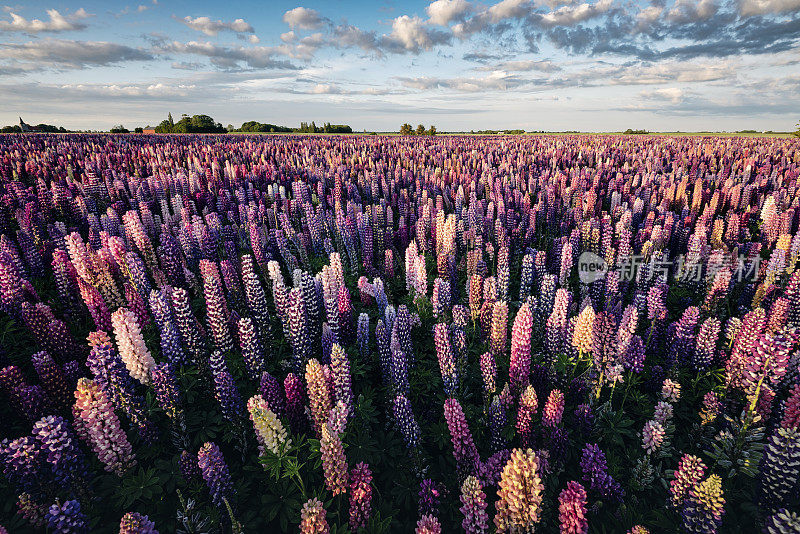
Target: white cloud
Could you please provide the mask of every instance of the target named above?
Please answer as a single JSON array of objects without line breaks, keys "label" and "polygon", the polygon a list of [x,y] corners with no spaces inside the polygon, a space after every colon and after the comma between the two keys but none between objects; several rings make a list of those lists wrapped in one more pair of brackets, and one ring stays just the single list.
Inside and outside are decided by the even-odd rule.
[{"label": "white cloud", "polygon": [[519,60],[517,61],[508,61],[502,62],[496,65],[487,65],[475,68],[478,71],[500,71],[523,72],[527,71],[554,72],[560,70],[560,67],[551,61],[537,60]]},{"label": "white cloud", "polygon": [[236,33],[253,33],[255,29],[248,23],[240,18],[230,22],[225,22],[221,20],[213,20],[206,16],[194,18],[187,16],[180,20],[187,26],[197,31],[199,31],[209,36],[216,36],[222,31],[230,31]]},{"label": "white cloud", "polygon": [[89,66],[104,66],[127,61],[153,60],[152,54],[144,50],[110,42],[61,40],[53,39],[47,39],[18,44],[0,44],[0,55],[3,59],[27,62],[45,68],[81,68]]},{"label": "white cloud", "polygon": [[796,11],[800,10],[800,0],[741,0],[738,5],[739,13],[743,16],[748,16],[770,14],[776,14]]},{"label": "white cloud", "polygon": [[298,7],[286,12],[283,16],[283,21],[291,27],[305,30],[314,30],[319,28],[324,24],[325,20],[317,11],[303,7]]},{"label": "white cloud", "polygon": [[640,92],[640,97],[650,100],[657,100],[668,101],[674,104],[678,104],[686,98],[687,93],[684,89],[673,87],[668,88],[663,88],[652,90],[648,90]]},{"label": "white cloud", "polygon": [[499,72],[495,72],[488,76],[484,77],[466,77],[450,78],[428,77],[407,78],[403,77],[397,78],[404,87],[420,90],[445,89],[450,89],[459,92],[472,93],[488,91],[504,91],[521,86],[529,82],[518,77]]},{"label": "white cloud", "polygon": [[449,35],[443,32],[431,29],[424,20],[417,16],[403,15],[394,19],[392,23],[392,32],[387,36],[385,40],[390,47],[395,43],[399,44],[403,48],[408,51],[417,52],[431,49],[434,45],[447,43],[449,40]]},{"label": "white cloud", "polygon": [[446,26],[451,22],[463,20],[464,16],[472,11],[472,5],[465,0],[436,0],[426,7],[426,12],[431,23],[439,25]]},{"label": "white cloud", "polygon": [[29,20],[10,11],[11,21],[4,20],[0,21],[0,31],[15,32],[37,33],[42,32],[59,32],[80,30],[86,28],[86,24],[78,22],[91,16],[82,7],[73,13],[66,16],[62,15],[58,10],[54,9],[47,10],[49,20],[45,21],[38,19],[33,19]]},{"label": "white cloud", "polygon": [[676,0],[675,4],[667,13],[666,17],[670,22],[682,24],[683,23],[690,23],[705,20],[717,13],[719,7],[714,0]]},{"label": "white cloud", "polygon": [[598,16],[608,11],[613,6],[613,0],[600,0],[594,4],[584,3],[574,6],[565,6],[546,14],[542,15],[540,22],[546,26],[570,26],[590,19]]}]

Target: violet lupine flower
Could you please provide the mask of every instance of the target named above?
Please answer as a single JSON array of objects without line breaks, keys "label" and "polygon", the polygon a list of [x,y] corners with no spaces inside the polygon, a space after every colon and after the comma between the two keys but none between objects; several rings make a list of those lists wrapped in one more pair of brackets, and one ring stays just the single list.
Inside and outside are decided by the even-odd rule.
[{"label": "violet lupine flower", "polygon": [[495,453],[488,458],[485,462],[481,462],[479,466],[479,478],[482,484],[486,486],[495,486],[500,480],[502,471],[508,460],[511,453],[509,449],[505,449]]},{"label": "violet lupine flower", "polygon": [[507,422],[506,410],[500,401],[499,397],[496,396],[492,401],[489,407],[488,413],[490,433],[490,445],[493,452],[499,451],[508,445],[503,435],[503,431]]},{"label": "violet lupine flower", "polygon": [[370,323],[369,316],[365,313],[362,312],[358,317],[357,328],[357,343],[359,351],[359,356],[362,361],[368,361],[370,354],[369,343]]},{"label": "violet lupine flower", "polygon": [[410,395],[410,387],[408,373],[408,361],[405,354],[400,349],[393,350],[391,359],[389,363],[391,384],[394,390],[395,394]]},{"label": "violet lupine flower", "polygon": [[607,465],[605,455],[598,445],[594,444],[588,444],[583,448],[580,464],[583,475],[583,481],[588,484],[591,490],[599,493],[604,499],[621,500],[624,495],[624,492],[619,484],[607,473]]},{"label": "violet lupine flower", "polygon": [[279,381],[267,371],[264,371],[261,376],[258,392],[264,399],[269,407],[278,417],[282,417],[286,412],[286,406]]},{"label": "violet lupine flower", "polygon": [[64,374],[63,369],[59,367],[50,355],[47,352],[43,351],[31,355],[31,362],[39,377],[43,387],[51,399],[59,406],[63,409],[68,408],[72,402],[72,398],[71,389]]},{"label": "violet lupine flower", "polygon": [[488,399],[496,392],[496,380],[497,370],[494,357],[491,352],[487,352],[480,356],[479,364],[484,388],[484,396]]},{"label": "violet lupine flower", "polygon": [[411,335],[411,315],[406,305],[400,305],[397,312],[397,316],[394,322],[392,330],[392,336],[396,335],[402,349],[411,364],[415,361],[415,357],[413,347]]},{"label": "violet lupine flower", "polygon": [[326,519],[326,512],[323,507],[323,503],[316,498],[312,498],[306,502],[301,510],[301,514],[300,530],[301,534],[328,534],[330,529]]},{"label": "violet lupine flower", "polygon": [[78,442],[72,429],[66,420],[58,416],[47,416],[34,423],[32,433],[45,455],[45,459],[55,479],[57,484],[75,494],[83,492],[90,478],[90,474],[86,466],[86,460],[84,454],[78,447]]},{"label": "violet lupine flower", "polygon": [[144,515],[137,512],[128,512],[121,518],[119,530],[119,534],[159,534],[158,530],[155,527],[155,523],[151,521],[147,515]]},{"label": "violet lupine flower", "polygon": [[560,390],[555,389],[550,392],[543,409],[542,422],[543,426],[553,427],[559,424],[562,418],[564,407],[564,395]]},{"label": "violet lupine flower", "polygon": [[721,526],[725,500],[723,496],[721,477],[713,473],[708,478],[692,487],[688,492],[682,512],[682,524],[685,531],[691,534],[715,534]]},{"label": "violet lupine flower", "polygon": [[3,440],[0,444],[0,461],[3,467],[3,475],[17,491],[29,496],[34,495],[38,497],[42,495],[46,489],[46,485],[52,483],[48,472],[45,454],[33,436],[24,436],[13,440]]},{"label": "violet lupine flower", "polygon": [[796,512],[781,508],[771,515],[765,520],[764,534],[791,534],[796,532],[800,532],[800,516]]},{"label": "violet lupine flower", "polygon": [[230,502],[234,494],[233,484],[228,467],[218,446],[213,442],[206,442],[200,449],[198,453],[198,466],[201,472],[202,476],[208,487],[212,502],[219,508],[224,508],[224,500]]},{"label": "violet lupine flower", "polygon": [[124,290],[125,296],[128,307],[133,313],[138,323],[142,327],[146,327],[152,324],[148,313],[145,301],[133,287],[129,284],[124,284]]},{"label": "violet lupine flower", "polygon": [[76,500],[69,500],[61,504],[55,503],[49,508],[46,520],[48,528],[57,534],[89,534],[88,518],[82,513],[80,503]]},{"label": "violet lupine flower", "polygon": [[192,484],[201,480],[202,476],[198,465],[197,458],[187,451],[186,450],[182,450],[178,460],[179,468],[184,479],[187,483]]},{"label": "violet lupine flower", "polygon": [[391,362],[392,356],[389,335],[387,331],[385,323],[382,319],[378,319],[377,322],[375,332],[376,343],[378,350],[378,358],[381,370],[381,374],[384,385],[387,386],[392,383],[391,371]]},{"label": "violet lupine flower", "polygon": [[75,422],[76,428],[85,433],[93,450],[105,467],[106,471],[114,473],[118,476],[123,476],[126,471],[136,463],[135,457],[130,442],[121,427],[112,405],[105,393],[95,382],[82,377],[78,382],[75,394],[76,401],[74,405]]},{"label": "violet lupine flower", "polygon": [[523,304],[517,314],[512,328],[511,349],[511,354],[509,368],[509,379],[515,392],[520,392],[527,384],[529,379],[530,363],[531,338],[533,330],[532,313],[528,304]]},{"label": "violet lupine flower", "polygon": [[559,512],[560,534],[586,534],[588,531],[587,506],[587,495],[585,490],[581,484],[575,481],[569,481],[566,488],[559,493]]},{"label": "violet lupine flower", "polygon": [[410,449],[415,449],[419,444],[421,430],[415,419],[410,402],[404,394],[398,394],[393,401],[393,415],[406,445]]},{"label": "violet lupine flower", "polygon": [[239,342],[248,376],[252,381],[258,381],[265,369],[265,362],[263,346],[260,339],[252,319],[248,317],[242,317],[238,322]]},{"label": "violet lupine flower", "polygon": [[209,360],[214,382],[214,396],[220,405],[223,416],[230,422],[235,425],[241,424],[245,416],[245,405],[233,378],[229,371],[225,359],[221,353],[215,350],[211,355]]},{"label": "violet lupine flower", "polygon": [[480,459],[464,414],[460,404],[456,399],[450,398],[444,402],[444,411],[445,419],[447,423],[454,449],[454,456],[458,465],[459,469],[466,473],[476,473]]},{"label": "violet lupine flower", "polygon": [[699,319],[699,309],[693,306],[686,309],[681,318],[676,324],[673,342],[670,347],[668,362],[671,365],[677,364],[682,365],[686,365],[693,361],[696,336],[695,330]]},{"label": "violet lupine flower", "polygon": [[458,385],[458,378],[452,346],[450,342],[449,331],[446,325],[442,323],[437,323],[434,327],[434,338],[440,370],[444,386],[445,394],[449,397],[455,396]]},{"label": "violet lupine flower", "polygon": [[800,384],[796,384],[792,390],[789,397],[786,401],[784,407],[783,418],[781,422],[782,427],[787,429],[800,427]]},{"label": "violet lupine flower", "polygon": [[366,528],[368,522],[371,514],[372,488],[372,474],[367,464],[363,462],[359,462],[350,472],[349,483],[349,526],[354,532],[360,528]]},{"label": "violet lupine flower", "polygon": [[305,415],[305,399],[306,395],[304,386],[302,380],[293,373],[289,373],[283,381],[286,404],[286,412],[289,423],[294,433],[301,434],[307,427],[308,421]]},{"label": "violet lupine flower", "polygon": [[418,515],[423,516],[429,515],[436,517],[439,513],[440,501],[445,491],[444,485],[434,482],[431,478],[426,478],[421,481],[418,493]]},{"label": "violet lupine flower", "polygon": [[[30,494],[26,493],[20,494],[17,502],[18,514],[20,515],[33,526],[40,529],[45,527],[46,523],[46,519],[49,508],[45,505],[40,504],[34,501]],[[4,534],[8,534],[7,530]]]},{"label": "violet lupine flower", "polygon": [[594,415],[589,405],[581,404],[574,409],[574,417],[575,425],[584,436],[588,436],[592,431],[594,424]]},{"label": "violet lupine flower", "polygon": [[204,361],[207,351],[204,336],[200,328],[200,323],[194,315],[191,310],[190,300],[188,292],[182,288],[174,288],[171,294],[175,320],[178,329],[185,345],[185,349],[196,363]]},{"label": "violet lupine flower", "polygon": [[183,365],[186,361],[186,356],[183,349],[181,337],[173,315],[166,288],[161,290],[153,290],[150,294],[149,305],[159,331],[161,340],[161,349],[162,353],[173,365],[178,366]]},{"label": "violet lupine flower", "polygon": [[722,410],[722,406],[716,393],[712,391],[710,391],[703,396],[703,406],[700,412],[701,424],[705,425],[713,422]]},{"label": "violet lupine flower", "polygon": [[715,356],[717,339],[718,339],[721,327],[720,321],[715,317],[710,317],[703,322],[696,339],[696,345],[691,363],[695,370],[702,370],[708,368],[712,363]]},{"label": "violet lupine flower", "polygon": [[331,369],[333,376],[334,387],[333,388],[333,399],[338,402],[342,402],[347,408],[348,414],[352,415],[354,411],[349,359],[343,348],[338,344],[334,344],[331,353]]},{"label": "violet lupine flower", "polygon": [[459,509],[464,517],[461,524],[464,531],[468,534],[483,534],[488,532],[488,524],[489,518],[485,508],[487,508],[486,495],[479,480],[474,475],[468,475],[461,486],[461,492],[460,501],[462,505]]},{"label": "violet lupine flower", "polygon": [[309,323],[306,306],[301,290],[298,288],[294,288],[289,291],[288,304],[288,321],[290,332],[290,339],[293,352],[294,365],[298,371],[304,368],[312,353],[311,346],[311,339],[308,331]]},{"label": "violet lupine flower", "polygon": [[183,410],[180,390],[178,384],[172,364],[168,362],[155,364],[151,371],[152,384],[156,395],[156,399],[162,409],[171,419],[175,419]]}]

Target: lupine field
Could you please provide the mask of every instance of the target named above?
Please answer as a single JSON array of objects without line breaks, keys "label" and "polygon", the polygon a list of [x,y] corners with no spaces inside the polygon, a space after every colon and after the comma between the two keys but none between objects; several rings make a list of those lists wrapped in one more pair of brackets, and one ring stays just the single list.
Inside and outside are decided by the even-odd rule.
[{"label": "lupine field", "polygon": [[[0,523],[8,533],[510,532],[625,533],[800,532],[800,270],[800,141],[783,139],[626,136],[407,137],[0,135]],[[584,270],[586,257],[605,268],[593,273]]]}]

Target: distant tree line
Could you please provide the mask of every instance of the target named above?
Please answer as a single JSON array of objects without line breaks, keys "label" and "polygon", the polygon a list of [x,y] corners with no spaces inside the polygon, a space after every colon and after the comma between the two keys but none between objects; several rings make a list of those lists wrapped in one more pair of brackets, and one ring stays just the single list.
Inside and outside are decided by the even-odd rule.
[{"label": "distant tree line", "polygon": [[622,133],[629,135],[638,135],[649,134],[650,132],[646,130],[638,130],[630,129],[630,128],[625,131]]},{"label": "distant tree line", "polygon": [[231,131],[243,132],[264,133],[285,133],[292,132],[292,128],[268,123],[262,123],[255,121],[246,121],[239,129],[235,129]]},{"label": "distant tree line", "polygon": [[303,133],[352,133],[352,128],[347,125],[335,125],[328,122],[324,123],[322,128],[316,126],[314,120],[310,124],[306,122],[301,122],[300,128],[295,130],[296,132]]},{"label": "distant tree line", "polygon": [[474,134],[484,134],[495,135],[500,133],[510,135],[521,135],[525,133],[525,130],[519,129],[508,129],[504,130],[480,130],[476,131],[472,130],[471,133]]},{"label": "distant tree line", "polygon": [[415,135],[420,136],[427,135],[431,136],[435,135],[437,131],[436,127],[432,124],[427,130],[423,124],[419,124],[415,131],[410,124],[404,123],[401,127],[399,133],[404,136]]},{"label": "distant tree line", "polygon": [[226,130],[221,123],[215,122],[213,118],[207,115],[197,115],[189,116],[184,113],[178,122],[174,122],[172,115],[169,112],[168,118],[161,122],[155,129],[156,133],[224,133]]},{"label": "distant tree line", "polygon": [[[37,132],[50,133],[68,133],[71,132],[63,127],[58,127],[53,125],[43,124],[39,124],[31,127]],[[18,125],[7,125],[0,128],[0,133],[22,133],[22,128]]]}]

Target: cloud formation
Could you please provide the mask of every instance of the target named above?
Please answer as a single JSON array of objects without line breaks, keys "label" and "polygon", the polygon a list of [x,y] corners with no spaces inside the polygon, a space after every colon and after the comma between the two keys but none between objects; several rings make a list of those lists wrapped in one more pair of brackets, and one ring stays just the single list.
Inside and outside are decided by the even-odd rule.
[{"label": "cloud formation", "polygon": [[206,16],[196,17],[186,16],[180,21],[191,29],[204,33],[209,36],[216,36],[223,31],[228,31],[243,34],[253,33],[254,29],[251,25],[241,18],[229,22],[225,22],[221,20],[213,20]]},{"label": "cloud formation", "polygon": [[60,32],[73,31],[85,29],[87,25],[81,21],[91,16],[82,7],[74,12],[65,16],[55,9],[51,9],[47,10],[48,20],[33,19],[29,20],[9,10],[10,20],[0,20],[0,31],[7,32],[21,32],[33,34],[43,32],[49,32],[53,33]]},{"label": "cloud formation", "polygon": [[283,16],[283,21],[293,29],[310,30],[314,30],[318,29],[324,25],[327,19],[321,17],[317,11],[303,7],[298,7],[286,12]]}]

